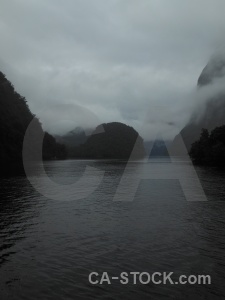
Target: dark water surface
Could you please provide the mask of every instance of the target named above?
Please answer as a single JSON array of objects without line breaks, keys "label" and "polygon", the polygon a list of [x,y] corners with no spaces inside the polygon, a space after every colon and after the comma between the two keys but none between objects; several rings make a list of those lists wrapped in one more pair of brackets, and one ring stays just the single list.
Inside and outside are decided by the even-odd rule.
[{"label": "dark water surface", "polygon": [[[210,169],[196,169],[208,198],[206,202],[190,202],[186,200],[178,180],[142,180],[132,202],[114,202],[113,198],[125,167],[125,163],[118,161],[45,161],[45,168],[50,177],[56,182],[64,178],[64,184],[71,184],[71,178],[75,180],[82,175],[86,164],[105,171],[103,180],[94,193],[82,200],[73,200],[74,195],[64,201],[49,200],[36,191],[25,176],[4,177],[0,179],[0,300],[30,299],[144,299],[225,299],[225,173]],[[88,280],[89,273],[94,271],[100,273],[107,271],[110,276],[117,276],[122,272],[174,272],[174,276],[197,274],[211,275],[212,285],[155,285],[151,283],[147,285],[131,284],[123,285],[113,280],[111,285],[91,285]],[[163,169],[171,168],[170,162],[156,161],[154,167],[158,164]],[[130,168],[130,172],[136,172],[140,164],[134,163]],[[149,163],[144,167],[151,172],[153,164]],[[130,192],[128,183],[126,192]]]}]

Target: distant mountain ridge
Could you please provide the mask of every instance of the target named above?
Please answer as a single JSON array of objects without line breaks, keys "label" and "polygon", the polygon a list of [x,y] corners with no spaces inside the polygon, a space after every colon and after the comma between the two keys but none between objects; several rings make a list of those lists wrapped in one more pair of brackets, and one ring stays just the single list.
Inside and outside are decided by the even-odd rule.
[{"label": "distant mountain ridge", "polygon": [[94,129],[84,129],[78,126],[74,129],[63,135],[56,135],[54,136],[58,143],[59,142],[64,144],[68,147],[75,147],[80,145],[81,144],[85,143],[88,137],[92,133]]},{"label": "distant mountain ridge", "polygon": [[31,121],[34,125],[34,129],[31,134],[31,141],[29,144],[28,152],[25,153],[30,160],[35,160],[39,158],[37,151],[38,147],[38,141],[40,141],[40,137],[44,136],[43,145],[43,159],[61,159],[66,157],[67,149],[71,158],[110,158],[129,158],[135,145],[134,158],[141,158],[145,156],[145,152],[143,140],[133,128],[127,125],[117,122],[102,124],[96,127],[92,135],[88,135],[93,131],[90,129],[84,130],[79,127],[72,130],[67,134],[61,137],[59,136],[54,137],[48,133],[43,131],[41,124],[36,116],[30,110],[26,102],[26,99],[16,92],[10,81],[6,79],[5,75],[0,72],[0,108],[1,112],[0,117],[0,163],[5,165],[19,163],[22,165],[22,160],[23,142],[26,131]]},{"label": "distant mountain ridge", "polygon": [[100,124],[87,139],[84,143],[73,149],[72,158],[110,159],[120,158],[123,159],[128,159],[132,153],[134,159],[143,158],[146,154],[144,147],[143,140],[135,129],[125,124],[117,122],[108,123]]},{"label": "distant mountain ridge", "polygon": [[169,140],[156,139],[155,141],[145,141],[144,144],[145,150],[149,157],[160,156],[169,156],[168,149],[171,143],[171,141]]}]

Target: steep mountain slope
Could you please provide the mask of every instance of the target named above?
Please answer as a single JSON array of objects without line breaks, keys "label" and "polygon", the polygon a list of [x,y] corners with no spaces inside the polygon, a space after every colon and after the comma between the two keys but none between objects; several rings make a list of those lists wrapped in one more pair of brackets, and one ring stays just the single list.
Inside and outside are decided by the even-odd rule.
[{"label": "steep mountain slope", "polygon": [[[205,99],[204,107],[202,107],[203,112],[200,117],[197,111],[193,114],[188,124],[182,129],[180,133],[186,146],[188,151],[189,151],[192,143],[198,139],[199,139],[202,128],[206,128],[210,131],[216,127],[225,124],[225,54],[219,54],[212,57],[212,58],[203,70],[199,77],[197,85],[199,90],[207,86],[213,90],[215,94],[208,99]],[[176,136],[173,142],[172,147],[172,152],[175,154],[180,154],[179,151],[177,153],[179,136]],[[220,80],[220,84],[224,82],[224,92],[215,90],[215,84]]]},{"label": "steep mountain slope", "polygon": [[[26,102],[26,99],[19,94],[15,91],[13,86],[9,80],[7,80],[4,74],[0,72],[0,161],[1,165],[6,165],[10,163],[22,163],[22,153],[23,141],[26,130],[31,121],[35,118],[35,129],[32,135],[32,143],[29,154],[32,159],[36,159],[36,140],[35,136],[43,134],[43,130],[39,121],[31,112]],[[53,137],[49,134],[45,132],[43,147],[43,157],[46,159],[50,159],[59,155],[64,156],[64,150],[62,145],[58,145]]]}]

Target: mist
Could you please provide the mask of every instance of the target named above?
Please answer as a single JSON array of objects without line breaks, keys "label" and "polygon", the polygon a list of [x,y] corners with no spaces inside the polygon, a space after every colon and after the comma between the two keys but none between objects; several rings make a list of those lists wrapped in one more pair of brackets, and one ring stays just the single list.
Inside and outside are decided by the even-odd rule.
[{"label": "mist", "polygon": [[[204,69],[199,79],[200,80],[198,88],[192,93],[191,97],[194,101],[193,102],[192,112],[191,116],[190,121],[197,123],[203,118],[207,112],[208,108],[211,112],[211,119],[218,117],[220,110],[224,111],[224,107],[225,99],[224,101],[225,89],[224,83],[225,71],[225,48],[222,47],[212,56],[207,65]],[[212,112],[212,107],[215,109]],[[214,112],[218,115],[213,115]],[[200,81],[203,80],[203,83]]]},{"label": "mist", "polygon": [[95,127],[101,123],[117,121],[133,126],[145,140],[154,139],[155,135],[162,134],[167,139],[171,139],[183,128],[199,105],[222,88],[219,83],[196,91],[197,79],[211,56],[221,44],[225,35],[224,1],[189,1],[185,3],[175,0],[170,1],[160,0],[144,1],[140,3],[136,1],[98,0],[93,2],[77,0],[64,2],[50,0],[42,1],[14,0],[9,2],[2,0],[0,13],[1,19],[1,46],[0,69],[14,85],[16,90],[25,97],[32,112],[38,116],[45,129],[54,134],[64,134],[78,126],[85,128]]}]

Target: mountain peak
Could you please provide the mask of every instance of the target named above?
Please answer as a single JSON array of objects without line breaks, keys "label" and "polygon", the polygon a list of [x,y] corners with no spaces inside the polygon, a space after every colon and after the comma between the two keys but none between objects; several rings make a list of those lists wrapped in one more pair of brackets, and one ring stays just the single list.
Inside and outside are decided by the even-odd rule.
[{"label": "mountain peak", "polygon": [[205,68],[203,70],[199,77],[198,82],[198,86],[204,86],[213,82],[213,80],[217,79],[218,78],[224,77],[225,73],[225,51],[223,52],[219,52],[212,56]]}]

